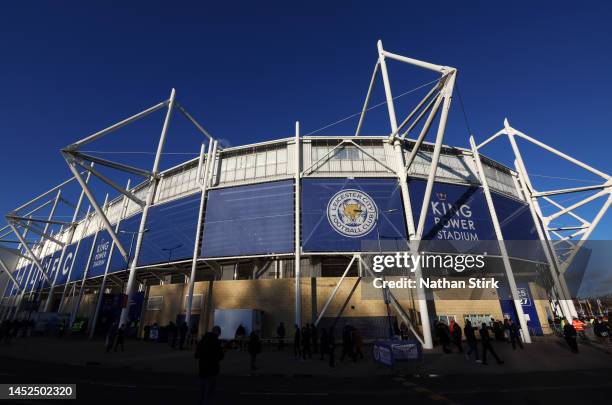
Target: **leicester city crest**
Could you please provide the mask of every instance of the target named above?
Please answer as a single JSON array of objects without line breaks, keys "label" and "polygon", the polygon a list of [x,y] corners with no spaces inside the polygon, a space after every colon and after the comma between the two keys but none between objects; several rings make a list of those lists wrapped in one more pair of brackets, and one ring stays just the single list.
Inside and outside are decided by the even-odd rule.
[{"label": "leicester city crest", "polygon": [[353,189],[348,189],[337,192],[330,200],[327,207],[327,214],[328,220],[333,229],[344,236],[353,237],[360,237],[366,235],[373,229],[376,224],[378,213],[377,207],[373,199],[366,193],[362,191]]}]

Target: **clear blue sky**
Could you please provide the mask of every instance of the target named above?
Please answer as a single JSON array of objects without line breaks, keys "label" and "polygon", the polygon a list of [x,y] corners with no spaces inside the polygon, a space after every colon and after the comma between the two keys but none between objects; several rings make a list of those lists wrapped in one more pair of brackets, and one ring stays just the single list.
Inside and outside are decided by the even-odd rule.
[{"label": "clear blue sky", "polygon": [[[360,2],[302,2],[257,2],[132,2],[98,3],[88,2],[6,2],[0,13],[0,81],[2,85],[0,103],[0,164],[1,214],[70,175],[59,153],[59,148],[167,97],[171,88],[176,87],[179,101],[216,136],[236,145],[291,135],[295,119],[301,121],[304,134],[360,110],[376,55],[376,39],[383,39],[386,48],[394,52],[458,68],[460,88],[471,131],[481,140],[501,128],[505,116],[514,126],[609,173],[611,172],[612,124],[610,120],[612,85],[612,7],[604,2],[499,2]],[[134,126],[96,146],[103,150],[154,151],[162,116],[152,117],[155,125]],[[558,165],[534,149],[526,148],[527,164],[538,184],[561,187],[564,182],[539,176],[569,177],[590,180],[594,178],[565,165]],[[396,95],[434,78],[429,74],[394,63],[389,70]],[[455,96],[445,143],[467,147],[467,131],[459,101]],[[177,120],[177,131],[172,133],[167,150],[171,152],[197,152],[201,139]],[[374,111],[364,133],[381,134],[389,132],[384,106]],[[487,150],[492,157],[511,165],[506,142]],[[351,119],[320,134],[350,134],[357,122]],[[593,237],[610,240],[612,224],[611,212]],[[398,100],[398,115],[407,114],[410,96]],[[188,155],[171,155],[163,162],[167,166]],[[383,100],[379,85],[374,102]],[[584,215],[592,215],[593,209],[584,209]]]}]

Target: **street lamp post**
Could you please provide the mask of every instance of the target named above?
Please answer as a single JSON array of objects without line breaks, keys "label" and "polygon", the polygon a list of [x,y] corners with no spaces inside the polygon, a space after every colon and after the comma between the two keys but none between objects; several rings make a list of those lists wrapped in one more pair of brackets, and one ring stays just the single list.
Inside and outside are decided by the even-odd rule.
[{"label": "street lamp post", "polygon": [[173,247],[167,248],[162,248],[162,251],[167,251],[168,253],[168,264],[170,263],[172,254],[173,251],[183,246],[183,244],[179,244]]}]

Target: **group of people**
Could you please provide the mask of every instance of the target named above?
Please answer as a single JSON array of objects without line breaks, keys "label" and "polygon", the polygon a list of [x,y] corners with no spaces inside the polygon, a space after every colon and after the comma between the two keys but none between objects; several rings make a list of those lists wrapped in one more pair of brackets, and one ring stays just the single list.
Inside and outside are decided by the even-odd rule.
[{"label": "group of people", "polygon": [[320,352],[319,341],[319,331],[315,325],[307,324],[301,328],[297,325],[295,325],[294,338],[294,354],[296,358],[302,357],[304,360],[313,358],[311,354]]},{"label": "group of people", "polygon": [[[294,354],[297,358],[308,359],[312,359],[312,353],[320,353],[319,359],[324,360],[328,358],[330,367],[335,367],[335,352],[336,346],[335,335],[333,326],[328,329],[324,328],[318,329],[315,325],[307,324],[300,329],[296,324],[294,335]],[[354,361],[364,358],[363,349],[363,339],[358,329],[348,324],[342,328],[342,349],[340,361],[344,361],[345,357]]]},{"label": "group of people", "polygon": [[31,332],[34,327],[34,320],[21,320],[17,319],[13,320],[7,320],[9,319],[3,321],[0,325],[0,342],[7,344],[9,344],[13,338],[20,336],[24,337],[29,336]]},{"label": "group of people", "polygon": [[187,337],[189,329],[187,323],[184,321],[177,326],[174,322],[170,322],[166,328],[168,335],[168,341],[170,345],[173,349],[177,348],[177,343],[179,349],[183,351]]},{"label": "group of people", "polygon": [[605,349],[609,351],[611,340],[609,323],[605,321],[601,316],[593,319],[591,322],[586,322],[578,318],[573,318],[570,323],[565,317],[561,321],[563,336],[567,343],[570,349],[574,353],[578,353],[578,336],[586,340],[585,328],[591,326],[592,326],[594,334],[599,343],[603,344]]},{"label": "group of people", "polygon": [[[201,381],[201,391],[202,403],[210,403],[215,392],[216,380],[220,370],[220,363],[224,356],[223,346],[220,339],[221,329],[218,325],[209,332],[205,333],[197,345],[195,352],[195,357],[199,363],[199,374]],[[296,325],[294,335],[294,354],[296,358],[311,359],[313,353],[319,353],[321,361],[328,357],[330,366],[335,367],[335,340],[333,327],[327,329],[321,328],[320,333],[315,325],[307,324],[301,328]],[[252,330],[246,339],[247,331],[242,324],[237,327],[234,336],[239,350],[246,348],[249,354],[251,370],[256,370],[256,358],[263,348],[258,330]],[[359,358],[363,359],[363,340],[358,330],[350,325],[345,325],[342,334],[342,347],[341,362],[346,356],[354,361]],[[282,322],[277,328],[278,350],[283,350],[286,330]]]},{"label": "group of people", "polygon": [[191,332],[185,321],[179,323],[178,325],[171,321],[165,326],[160,327],[157,323],[145,325],[143,329],[143,340],[146,341],[166,342],[174,349],[184,350],[186,348],[191,348],[194,343],[195,343],[197,334],[197,328],[192,328]]},{"label": "group of people", "polygon": [[125,335],[126,330],[124,324],[119,325],[118,321],[114,321],[108,331],[105,344],[106,348],[106,352],[110,352],[113,348],[116,353],[119,347],[123,353],[124,349]]},{"label": "group of people", "polygon": [[[509,341],[512,345],[513,351],[518,348],[523,349],[520,333],[520,326],[511,319],[505,319],[501,322],[491,318],[491,326],[484,322],[479,326],[473,326],[470,320],[466,318],[464,329],[452,318],[448,326],[444,321],[435,321],[434,326],[435,334],[445,353],[452,353],[452,347],[456,347],[457,351],[464,354],[467,360],[471,360],[473,354],[476,362],[487,366],[487,354],[490,353],[499,365],[504,364],[504,361],[497,355],[492,344],[493,339],[500,341]],[[482,361],[479,357],[479,352],[478,347],[479,341],[482,346]],[[465,353],[463,347],[463,338],[464,335],[468,347]],[[478,332],[480,339],[478,340],[475,333]]]}]

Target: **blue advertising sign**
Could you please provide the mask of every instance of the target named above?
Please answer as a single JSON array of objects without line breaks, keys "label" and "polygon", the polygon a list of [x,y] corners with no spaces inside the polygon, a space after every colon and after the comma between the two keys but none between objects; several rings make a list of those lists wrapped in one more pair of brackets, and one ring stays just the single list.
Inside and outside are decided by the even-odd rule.
[{"label": "blue advertising sign", "polygon": [[91,259],[88,274],[88,278],[98,277],[104,275],[107,261],[108,260],[112,241],[110,234],[105,230],[101,230],[98,234]]},{"label": "blue advertising sign", "polygon": [[[436,240],[445,242],[430,245],[436,250],[467,252],[483,251],[492,254],[501,254],[496,241],[497,239],[483,189],[475,186],[459,185],[438,182],[434,184],[424,228],[423,240]],[[542,245],[539,240],[528,204],[492,191],[492,198],[508,252],[510,256],[544,262],[545,257]],[[409,181],[409,187],[413,213],[416,224],[418,222],[426,185],[425,180],[413,179]]]},{"label": "blue advertising sign", "polygon": [[81,240],[79,248],[73,260],[72,271],[70,275],[70,282],[82,280],[85,272],[85,268],[90,254],[93,241],[95,235],[91,235],[86,237]]},{"label": "blue advertising sign", "polygon": [[[148,214],[146,227],[147,231],[143,237],[143,243],[137,263],[141,266],[177,260],[190,259],[193,255],[201,195],[199,192],[194,195],[151,207]],[[132,221],[126,219],[121,225],[121,229],[127,229],[137,231],[140,223],[141,215],[136,215]],[[116,270],[115,264],[113,260],[112,271]]]},{"label": "blue advertising sign", "polygon": [[406,228],[401,193],[397,180],[393,179],[323,179],[309,178],[302,180],[301,198],[302,218],[302,246],[304,251],[335,251],[342,252],[363,250],[363,241],[406,241]]},{"label": "blue advertising sign", "polygon": [[[172,261],[187,259],[192,257],[199,210],[200,194],[196,194],[165,203],[152,206],[149,211],[141,248],[137,263],[138,267]],[[121,221],[117,236],[130,257],[133,254],[142,217],[140,212]],[[103,275],[112,242],[109,233],[103,230],[99,235],[94,258],[99,256],[98,260],[92,260],[91,277]],[[109,274],[127,270],[127,263],[115,246],[112,250],[112,256],[108,272]]]},{"label": "blue advertising sign", "polygon": [[[192,257],[199,207],[200,195],[196,194],[169,202],[151,207],[138,263],[140,265],[146,265],[164,262],[170,260],[174,261]],[[56,285],[61,285],[67,282],[71,267],[70,282],[82,280],[91,251],[94,235],[90,235],[82,239],[77,251],[78,240],[67,246],[64,258],[60,264],[61,249],[40,260],[52,281],[57,273]],[[110,255],[112,239],[107,231],[103,229],[98,232],[88,272],[88,278],[103,276]],[[140,224],[141,212],[121,221],[118,236],[124,247],[131,252],[135,247],[136,234]],[[25,271],[21,271],[20,282],[24,285],[29,270],[34,272],[29,282],[28,289],[39,289],[45,282],[37,268],[31,269],[27,265]],[[108,273],[120,271],[126,269],[126,262],[115,247]],[[171,249],[172,255],[168,256]]]},{"label": "blue advertising sign", "polygon": [[[422,240],[445,240],[472,241],[497,240],[492,223],[483,190],[479,187],[440,183],[434,183],[430,202],[427,212]],[[419,222],[420,211],[426,188],[426,181],[417,179],[411,179],[408,185],[415,224]]]},{"label": "blue advertising sign", "polygon": [[202,257],[214,257],[261,254],[282,253],[294,251],[294,189],[293,180],[289,180],[211,190],[208,195],[201,252]]},{"label": "blue advertising sign", "polygon": [[[527,325],[529,329],[529,333],[533,335],[542,335],[543,333],[536,306],[534,304],[531,294],[528,282],[522,281],[517,281],[517,291],[521,304],[522,309],[527,321]],[[504,280],[500,285],[498,292],[500,299],[501,308],[504,316],[512,318],[513,322],[518,323],[518,318],[510,292],[509,284]]]},{"label": "blue advertising sign", "polygon": [[502,233],[505,241],[509,256],[514,257],[518,257],[541,262],[546,262],[546,257],[544,251],[544,247],[540,241],[533,218],[528,205],[525,203],[496,193],[492,193],[492,197]]},{"label": "blue advertising sign", "polygon": [[72,243],[66,247],[63,260],[60,267],[58,262],[58,270],[59,272],[56,279],[56,285],[60,285],[65,284],[66,280],[67,280],[69,271],[72,264],[74,260],[76,251],[77,243]]},{"label": "blue advertising sign", "polygon": [[[25,265],[17,269],[13,274],[14,274],[20,288],[22,288],[25,282],[25,276],[29,270],[29,265]],[[19,290],[12,281],[9,281],[6,286],[3,297],[9,297],[18,294]]]}]

